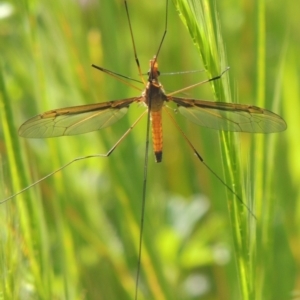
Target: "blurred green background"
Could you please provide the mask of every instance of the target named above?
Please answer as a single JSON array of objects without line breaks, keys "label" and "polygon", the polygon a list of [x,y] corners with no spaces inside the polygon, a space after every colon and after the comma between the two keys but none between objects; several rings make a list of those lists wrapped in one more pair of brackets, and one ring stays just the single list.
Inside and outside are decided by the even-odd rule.
[{"label": "blurred green background", "polygon": [[[139,299],[300,299],[299,278],[300,250],[300,201],[299,82],[300,70],[299,57],[300,43],[298,5],[291,1],[244,1],[226,0],[217,2],[201,1],[204,7],[210,3],[219,19],[227,59],[232,94],[240,103],[263,106],[280,114],[288,123],[288,131],[268,136],[240,134],[235,141],[246,203],[257,203],[252,207],[257,220],[244,214],[242,227],[234,226],[229,218],[226,189],[196,158],[168,118],[164,118],[164,148],[163,163],[156,164],[150,147],[143,247]],[[138,78],[123,0],[109,0],[21,1],[0,1],[1,126],[0,134],[0,199],[4,199],[77,157],[107,152],[145,108],[133,105],[125,118],[109,128],[84,135],[41,140],[28,140],[18,137],[18,127],[30,117],[49,109],[120,99],[139,95],[139,92],[92,68],[92,63],[133,78]],[[92,158],[77,162],[22,194],[0,206],[0,279],[0,299],[134,299],[143,179],[146,123],[144,118],[109,158]],[[157,51],[164,30],[165,16],[165,1],[127,0],[139,59],[143,73],[147,73],[149,61]],[[158,59],[161,73],[204,69],[201,59],[172,2],[169,6],[168,32]],[[222,156],[218,131],[200,128],[176,114],[178,121],[208,165],[223,178]],[[205,72],[165,75],[160,78],[167,93],[208,78]],[[241,257],[234,245],[232,235],[235,230],[239,230],[249,246],[247,270],[237,270]],[[186,92],[185,96],[214,101],[212,87],[208,84]],[[249,292],[243,291],[243,281],[247,281]]]}]

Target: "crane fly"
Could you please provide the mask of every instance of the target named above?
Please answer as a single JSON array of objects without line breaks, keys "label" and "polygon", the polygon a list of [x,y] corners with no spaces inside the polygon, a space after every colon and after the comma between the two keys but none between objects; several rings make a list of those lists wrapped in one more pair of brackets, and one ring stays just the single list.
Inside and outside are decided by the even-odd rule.
[{"label": "crane fly", "polygon": [[167,95],[158,79],[159,75],[158,65],[156,56],[150,62],[149,78],[145,89],[140,96],[119,100],[93,104],[69,107],[51,110],[36,116],[23,123],[19,129],[19,135],[28,138],[45,138],[83,134],[101,129],[110,126],[125,116],[131,104],[136,103],[144,103],[148,108],[151,117],[152,127],[152,139],[155,158],[158,163],[162,161],[163,140],[162,127],[162,110],[166,102],[174,102],[177,106],[177,110],[190,121],[201,126],[219,130],[238,132],[259,133],[272,133],[282,131],[286,129],[286,123],[280,116],[268,110],[254,106],[248,105],[183,98]]},{"label": "crane fly", "polygon": [[[177,106],[176,110],[190,121],[201,126],[218,130],[254,133],[266,133],[279,132],[286,129],[286,123],[280,116],[270,111],[255,106],[221,102],[214,102],[173,96],[177,93],[214,80],[220,79],[227,69],[217,76],[176,92],[170,93],[165,92],[159,80],[158,57],[167,29],[167,13],[164,33],[155,56],[150,61],[150,65],[147,81],[143,92],[138,96],[124,99],[100,103],[62,108],[51,110],[38,115],[26,121],[19,129],[19,135],[26,138],[47,138],[82,134],[102,129],[110,126],[124,117],[132,103],[143,103],[147,108],[141,115],[106,154],[92,155],[75,159],[8,198],[0,202],[3,203],[63,169],[75,161],[92,157],[106,157],[110,155],[140,120],[143,116],[147,115],[147,135],[146,139],[144,183],[143,188],[138,259],[136,282],[135,299],[137,299],[140,268],[141,262],[142,239],[144,219],[147,179],[148,146],[150,123],[152,128],[152,141],[156,163],[162,162],[163,146],[162,111],[165,110],[199,159],[231,192],[237,196],[244,205],[248,208],[234,191],[208,166],[180,128],[166,108],[166,103],[173,103]],[[144,80],[140,69],[126,0],[124,2],[133,46],[135,59],[138,67],[140,77]],[[97,66],[92,66],[116,78],[125,77]]]}]

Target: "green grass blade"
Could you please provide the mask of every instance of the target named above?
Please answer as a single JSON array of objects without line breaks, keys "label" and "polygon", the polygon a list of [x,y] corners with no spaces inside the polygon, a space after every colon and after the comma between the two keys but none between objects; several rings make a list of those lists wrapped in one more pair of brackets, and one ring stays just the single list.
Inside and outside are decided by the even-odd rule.
[{"label": "green grass blade", "polygon": [[[225,52],[225,48],[221,33],[216,3],[208,1],[187,1],[181,2],[177,1],[176,4],[181,13],[185,23],[199,51],[209,78],[221,73],[227,65]],[[251,295],[253,286],[250,269],[249,250],[249,226],[245,212],[248,213],[244,205],[241,205],[240,200],[227,189],[227,198],[231,223],[231,227],[233,235],[235,248],[235,255],[240,282],[240,289],[243,299],[251,299]],[[225,174],[225,181],[240,197],[244,196],[244,186],[242,180],[242,173],[238,156],[237,141],[235,135],[230,133],[220,133],[221,146],[223,155],[223,162]],[[211,82],[213,88],[215,92],[216,100],[228,102],[232,102],[229,83],[226,75],[224,79]],[[247,205],[251,210],[251,205],[243,199]]]}]

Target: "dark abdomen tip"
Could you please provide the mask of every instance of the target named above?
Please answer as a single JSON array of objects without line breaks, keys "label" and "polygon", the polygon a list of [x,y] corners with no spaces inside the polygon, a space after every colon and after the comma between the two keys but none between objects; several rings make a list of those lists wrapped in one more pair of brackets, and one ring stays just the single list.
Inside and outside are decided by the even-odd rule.
[{"label": "dark abdomen tip", "polygon": [[159,163],[162,161],[162,151],[158,151],[160,152],[155,152],[155,154],[156,162]]}]

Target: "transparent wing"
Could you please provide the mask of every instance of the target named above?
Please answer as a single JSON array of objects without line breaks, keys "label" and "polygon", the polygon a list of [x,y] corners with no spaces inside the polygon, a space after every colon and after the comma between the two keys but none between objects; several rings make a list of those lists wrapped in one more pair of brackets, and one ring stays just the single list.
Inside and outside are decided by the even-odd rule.
[{"label": "transparent wing", "polygon": [[285,130],[287,126],[284,120],[278,115],[270,111],[254,106],[220,102],[213,102],[201,100],[179,98],[173,97],[168,97],[168,100],[174,102],[178,105],[178,109],[180,113],[191,121],[199,125],[219,130],[240,132],[261,133],[266,133],[279,132]]},{"label": "transparent wing", "polygon": [[19,135],[28,138],[44,138],[82,134],[101,129],[109,126],[121,119],[126,113],[130,104],[140,99],[135,97],[122,100],[108,102],[88,105],[76,106],[53,110],[43,113],[32,118],[23,123],[19,129]]}]

